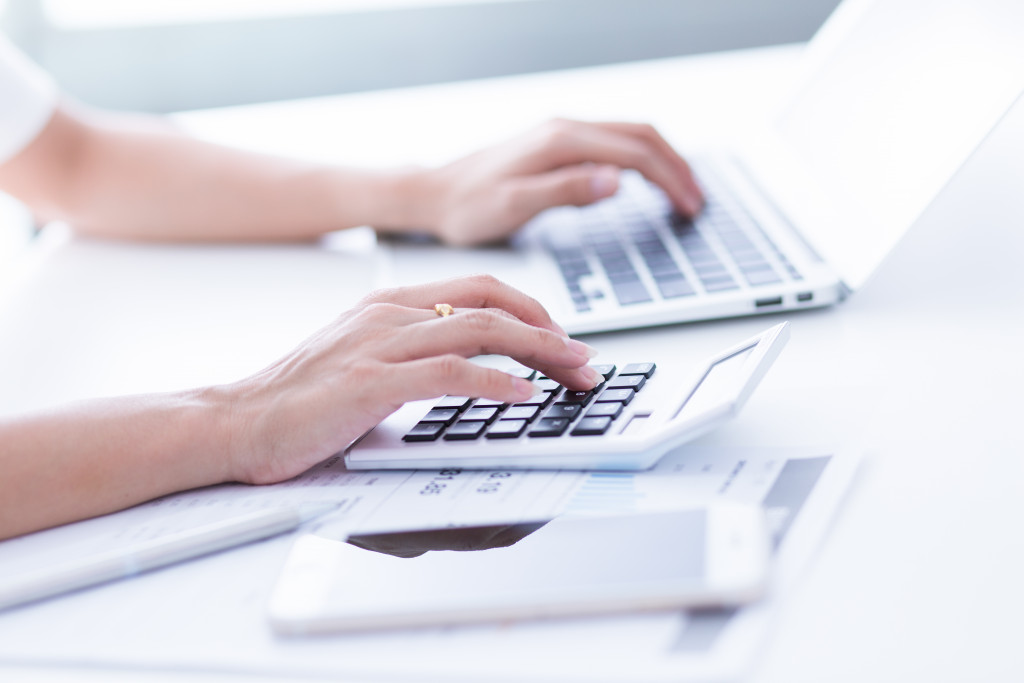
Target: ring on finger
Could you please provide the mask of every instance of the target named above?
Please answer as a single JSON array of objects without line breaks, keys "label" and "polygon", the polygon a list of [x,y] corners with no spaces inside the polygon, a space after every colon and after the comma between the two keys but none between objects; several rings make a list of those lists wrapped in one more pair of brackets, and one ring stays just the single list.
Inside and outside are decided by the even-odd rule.
[{"label": "ring on finger", "polygon": [[454,312],[454,308],[450,304],[444,303],[436,303],[433,308],[436,314],[441,317],[447,317],[451,316]]}]

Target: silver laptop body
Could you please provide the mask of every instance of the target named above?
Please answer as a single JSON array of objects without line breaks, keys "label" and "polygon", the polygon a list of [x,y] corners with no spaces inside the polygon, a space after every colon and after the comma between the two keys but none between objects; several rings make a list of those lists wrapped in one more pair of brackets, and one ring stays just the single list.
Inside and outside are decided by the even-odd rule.
[{"label": "silver laptop body", "polygon": [[738,133],[735,147],[692,160],[709,199],[705,211],[693,222],[673,214],[663,193],[635,175],[625,174],[619,195],[589,207],[552,209],[527,224],[509,246],[467,249],[384,241],[380,285],[409,284],[476,272],[489,272],[541,300],[568,332],[576,334],[830,305],[858,289],[1022,94],[1024,81],[1024,3],[1015,0],[845,0],[808,45],[799,86],[766,126]]}]

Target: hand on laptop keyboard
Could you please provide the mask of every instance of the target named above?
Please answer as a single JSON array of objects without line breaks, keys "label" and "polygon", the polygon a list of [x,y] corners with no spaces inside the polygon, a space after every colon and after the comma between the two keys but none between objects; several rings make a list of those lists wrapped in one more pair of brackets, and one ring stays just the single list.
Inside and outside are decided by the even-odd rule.
[{"label": "hand on laptop keyboard", "polygon": [[693,216],[701,209],[703,197],[686,161],[648,124],[554,120],[505,143],[485,149],[439,169],[422,172],[412,183],[420,185],[428,219],[423,226],[445,242],[462,245],[492,242],[504,238],[539,212],[558,205],[586,205],[614,194],[619,186],[619,169],[634,169],[663,189],[677,210],[684,215]]}]

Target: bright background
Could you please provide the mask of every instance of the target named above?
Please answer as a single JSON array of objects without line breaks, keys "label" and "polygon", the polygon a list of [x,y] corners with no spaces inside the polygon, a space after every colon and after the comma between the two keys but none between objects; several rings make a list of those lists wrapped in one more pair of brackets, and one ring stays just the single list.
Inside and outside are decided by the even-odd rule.
[{"label": "bright background", "polygon": [[[0,29],[57,79],[63,90],[88,103],[113,108],[165,112],[434,83],[802,41],[810,37],[839,0],[0,0]],[[24,210],[0,194],[0,284],[33,232]]]}]

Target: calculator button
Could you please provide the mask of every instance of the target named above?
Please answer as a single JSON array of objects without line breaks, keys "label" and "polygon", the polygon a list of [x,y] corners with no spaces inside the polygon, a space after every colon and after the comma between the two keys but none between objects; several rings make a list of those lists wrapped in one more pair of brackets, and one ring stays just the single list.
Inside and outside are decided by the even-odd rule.
[{"label": "calculator button", "polygon": [[458,411],[461,411],[468,407],[472,402],[473,398],[462,396],[443,396],[434,406],[434,408],[447,409],[454,409]]},{"label": "calculator button", "polygon": [[647,378],[643,375],[620,375],[614,378],[607,383],[607,389],[623,389],[628,388],[637,391],[645,384]]},{"label": "calculator button", "polygon": [[501,410],[505,408],[507,404],[503,402],[489,399],[479,399],[474,403],[474,407],[478,408],[489,407],[493,407]]},{"label": "calculator button", "polygon": [[532,381],[537,374],[537,371],[529,368],[521,367],[517,367],[515,368],[510,368],[503,370],[508,374],[520,378]]},{"label": "calculator button", "polygon": [[518,419],[512,420],[502,419],[492,425],[492,426],[487,432],[485,436],[490,439],[503,438],[517,438],[522,434],[527,425],[527,421]]},{"label": "calculator button", "polygon": [[571,433],[573,436],[594,435],[600,435],[605,433],[611,425],[612,421],[612,417],[586,417],[581,419]]},{"label": "calculator button", "polygon": [[488,423],[494,420],[498,413],[498,409],[494,407],[473,407],[465,412],[462,416],[461,421],[481,421]]},{"label": "calculator button", "polygon": [[420,422],[413,427],[408,433],[403,436],[403,440],[408,442],[433,441],[437,439],[444,429],[445,424],[439,423],[432,423]]},{"label": "calculator button", "polygon": [[545,391],[557,391],[562,387],[555,380],[545,377],[534,380],[534,384]]},{"label": "calculator button", "polygon": [[609,379],[615,374],[616,366],[613,364],[598,364],[589,366],[603,376],[605,380]]},{"label": "calculator button", "polygon": [[606,403],[595,403],[585,414],[584,419],[592,417],[608,417],[614,419],[620,415],[623,409],[623,404],[616,402],[608,402]]},{"label": "calculator button", "polygon": [[626,406],[632,401],[635,396],[635,392],[631,389],[613,389],[607,388],[597,398],[597,403],[612,402],[616,402]]},{"label": "calculator button", "polygon": [[449,425],[457,418],[459,410],[453,409],[440,409],[436,408],[431,410],[422,418],[420,422],[424,422],[441,423],[445,425]]},{"label": "calculator button", "polygon": [[537,421],[529,432],[529,436],[534,437],[554,437],[559,436],[564,433],[570,422],[570,420],[563,418],[544,417]]},{"label": "calculator button", "polygon": [[546,406],[552,399],[555,393],[551,392],[543,392],[525,400],[512,405],[514,406]]},{"label": "calculator button", "polygon": [[543,418],[565,418],[571,420],[577,416],[583,407],[579,404],[570,404],[557,403],[548,408]]},{"label": "calculator button", "polygon": [[517,405],[509,408],[501,417],[501,421],[510,420],[523,420],[530,421],[535,418],[541,406],[533,406]]},{"label": "calculator button", "polygon": [[447,440],[472,440],[477,438],[483,433],[487,423],[482,421],[475,421],[462,420],[449,427],[443,438]]},{"label": "calculator button", "polygon": [[595,390],[581,391],[572,391],[566,390],[558,400],[559,403],[576,403],[582,405],[586,405],[595,395]]},{"label": "calculator button", "polygon": [[621,370],[620,375],[642,375],[648,378],[652,376],[656,368],[655,363],[635,363],[633,364],[629,364]]}]

